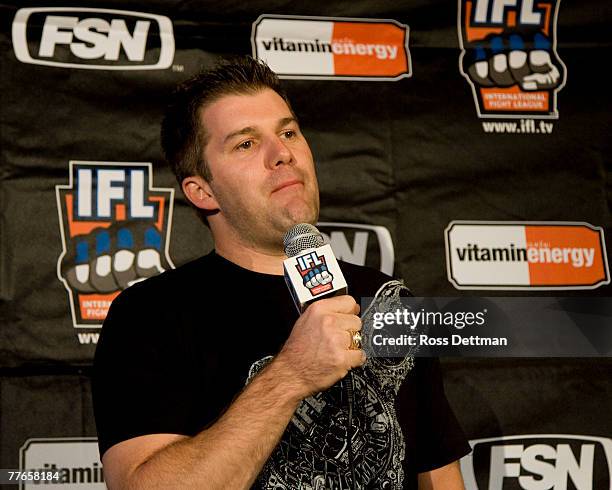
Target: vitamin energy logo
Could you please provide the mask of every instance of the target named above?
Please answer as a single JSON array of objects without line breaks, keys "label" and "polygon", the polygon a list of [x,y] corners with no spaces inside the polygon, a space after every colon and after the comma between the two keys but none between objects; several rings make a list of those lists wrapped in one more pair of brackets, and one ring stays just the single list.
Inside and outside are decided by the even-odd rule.
[{"label": "vitamin energy logo", "polygon": [[63,438],[32,438],[27,440],[20,449],[19,459],[20,463],[20,470],[51,474],[59,476],[59,481],[32,481],[20,482],[19,490],[30,490],[40,488],[77,488],[83,490],[103,490],[107,488],[105,484],[102,463],[100,462],[97,439],[90,437],[67,437]]},{"label": "vitamin energy logo", "polygon": [[265,61],[281,78],[302,79],[346,79],[369,80],[396,80],[411,76],[412,72],[408,43],[409,27],[392,20],[262,15],[253,24],[251,41],[252,45],[253,57]]},{"label": "vitamin energy logo", "polygon": [[603,230],[586,223],[560,222],[480,222],[452,221],[445,231],[448,280],[458,289],[594,289],[610,282],[610,278]]}]

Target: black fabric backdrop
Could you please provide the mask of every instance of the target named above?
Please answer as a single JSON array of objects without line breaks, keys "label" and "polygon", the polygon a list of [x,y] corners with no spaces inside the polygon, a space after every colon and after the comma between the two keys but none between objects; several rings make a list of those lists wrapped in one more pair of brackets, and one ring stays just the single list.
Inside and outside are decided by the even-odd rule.
[{"label": "black fabric backdrop", "polygon": [[[12,24],[18,8],[56,6],[55,2],[0,2],[0,323],[0,468],[19,468],[19,450],[29,438],[96,436],[87,381],[96,338],[78,334],[98,332],[100,327],[74,328],[68,294],[55,269],[63,247],[54,186],[69,184],[69,161],[122,162],[151,162],[154,187],[175,188],[171,233],[167,237],[171,261],[177,266],[212,249],[212,240],[184,200],[160,152],[159,126],[166,97],[175,84],[227,54],[250,54],[252,23],[263,14],[392,19],[408,26],[412,76],[396,81],[285,80],[285,86],[315,156],[321,189],[321,221],[384,226],[391,234],[395,256],[395,271],[418,296],[457,296],[485,292],[456,290],[447,278],[444,230],[452,220],[585,222],[602,229],[608,237],[611,229],[610,93],[606,67],[609,60],[612,7],[606,1],[561,2],[556,32],[558,53],[567,70],[567,82],[558,95],[559,117],[551,134],[487,134],[482,128],[468,83],[459,71],[458,4],[450,1],[386,2],[274,2],[263,0],[251,2],[86,2],[62,2],[62,7],[119,9],[163,15],[171,18],[176,48],[171,67],[157,70],[92,70],[21,63],[16,57],[12,39]],[[608,359],[473,360],[444,359],[447,393],[471,439],[524,434],[578,434],[609,438],[612,433],[612,362]],[[610,284],[593,290],[537,291],[486,291],[487,296],[519,294],[610,295]],[[595,482],[593,488],[609,488],[610,472]],[[377,252],[369,245],[367,262],[378,266]],[[351,242],[356,229],[345,235]]]}]

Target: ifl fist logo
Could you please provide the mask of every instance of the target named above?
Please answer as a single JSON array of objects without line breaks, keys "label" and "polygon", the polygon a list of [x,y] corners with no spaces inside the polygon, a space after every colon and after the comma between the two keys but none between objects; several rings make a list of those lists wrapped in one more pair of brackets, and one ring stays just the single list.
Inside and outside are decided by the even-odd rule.
[{"label": "ifl fist logo", "polygon": [[[463,75],[471,85],[478,114],[481,118],[558,118],[556,94],[565,84],[566,70],[556,51],[556,36],[557,16],[560,0],[459,0],[459,40],[461,45],[460,68]],[[521,124],[517,132],[541,132],[533,125],[534,131],[529,131],[530,125]]]},{"label": "ifl fist logo", "polygon": [[297,258],[296,268],[300,274],[303,280],[304,286],[311,292],[312,296],[316,296],[333,289],[333,276],[328,270],[324,256],[320,256],[315,252],[310,252]]},{"label": "ifl fist logo", "polygon": [[173,189],[152,188],[152,169],[150,163],[109,163],[72,161],[70,165],[70,184],[55,186],[63,247],[63,251],[58,261],[57,274],[69,293],[73,323],[75,327],[99,327],[105,318],[112,301],[122,290],[137,282],[162,272],[169,267],[174,267],[168,254],[168,246],[173,204]]}]

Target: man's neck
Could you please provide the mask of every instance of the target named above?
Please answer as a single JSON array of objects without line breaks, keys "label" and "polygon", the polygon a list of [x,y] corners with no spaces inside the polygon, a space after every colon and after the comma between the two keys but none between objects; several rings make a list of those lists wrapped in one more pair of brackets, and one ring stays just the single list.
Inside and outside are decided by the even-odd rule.
[{"label": "man's neck", "polygon": [[223,241],[215,240],[215,249],[217,254],[241,267],[256,272],[275,275],[283,275],[283,262],[286,256],[283,252],[264,251],[245,245],[239,245],[233,244]]}]

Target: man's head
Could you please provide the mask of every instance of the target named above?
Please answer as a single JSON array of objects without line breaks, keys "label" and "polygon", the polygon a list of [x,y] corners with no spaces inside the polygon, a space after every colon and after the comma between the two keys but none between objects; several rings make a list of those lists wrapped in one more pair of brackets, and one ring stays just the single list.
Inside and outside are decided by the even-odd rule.
[{"label": "man's head", "polygon": [[276,247],[282,234],[292,225],[302,221],[315,222],[318,216],[318,189],[312,156],[307,143],[300,131],[294,114],[275,74],[265,65],[249,57],[244,57],[225,62],[183,83],[176,89],[162,124],[162,147],[188,200],[207,218],[217,242],[221,234],[229,234],[247,245],[269,249]]}]

